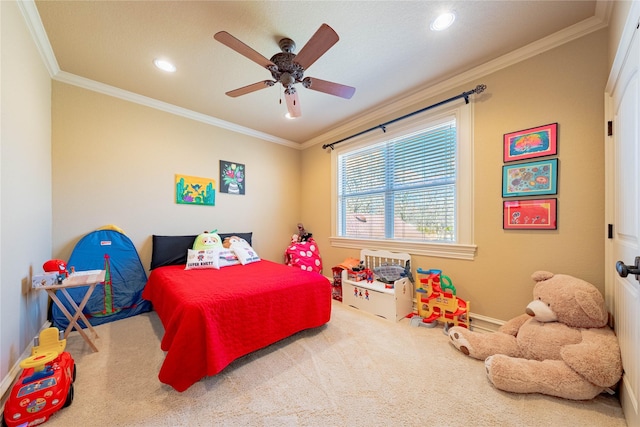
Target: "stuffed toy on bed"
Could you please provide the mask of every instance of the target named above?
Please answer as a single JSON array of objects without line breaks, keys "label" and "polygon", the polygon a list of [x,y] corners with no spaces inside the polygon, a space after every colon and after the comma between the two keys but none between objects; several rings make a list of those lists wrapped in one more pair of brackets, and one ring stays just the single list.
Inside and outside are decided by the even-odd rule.
[{"label": "stuffed toy on bed", "polygon": [[192,249],[195,250],[201,250],[221,248],[223,247],[222,241],[216,229],[215,231],[209,232],[206,231],[197,236],[194,242]]},{"label": "stuffed toy on bed", "polygon": [[222,243],[222,246],[227,249],[232,247],[233,246],[250,246],[250,245],[246,240],[241,238],[241,237],[233,235],[225,238]]},{"label": "stuffed toy on bed", "polygon": [[612,329],[607,325],[608,315],[602,295],[596,287],[586,281],[567,275],[538,271],[531,276],[536,283],[533,292],[533,301],[526,307],[526,313],[510,320],[494,333],[476,333],[461,327],[451,327],[448,333],[453,345],[466,355],[485,361],[485,367],[489,379],[496,388],[513,393],[540,393],[575,400],[587,400],[616,385],[622,376],[622,365],[619,343]]}]

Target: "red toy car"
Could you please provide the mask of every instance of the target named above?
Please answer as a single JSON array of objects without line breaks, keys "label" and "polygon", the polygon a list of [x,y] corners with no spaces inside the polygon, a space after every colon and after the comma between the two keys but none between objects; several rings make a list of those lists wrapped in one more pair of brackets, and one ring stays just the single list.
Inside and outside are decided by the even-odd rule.
[{"label": "red toy car", "polygon": [[72,403],[74,394],[73,384],[76,376],[75,362],[69,353],[64,351],[66,340],[59,340],[59,332],[57,328],[49,328],[42,331],[39,336],[39,345],[32,347],[32,355],[20,363],[23,371],[15,384],[5,405],[2,420],[2,427],[27,427],[39,425],[47,421],[52,414]]}]

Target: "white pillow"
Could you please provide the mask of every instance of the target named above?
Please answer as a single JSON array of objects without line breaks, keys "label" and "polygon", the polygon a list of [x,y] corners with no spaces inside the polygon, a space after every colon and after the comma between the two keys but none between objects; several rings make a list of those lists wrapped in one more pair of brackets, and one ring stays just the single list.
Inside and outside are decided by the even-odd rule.
[{"label": "white pillow", "polygon": [[187,257],[186,270],[193,269],[203,269],[212,268],[219,269],[223,267],[241,264],[239,258],[233,250],[221,248],[215,248],[217,249],[197,250],[189,249]]},{"label": "white pillow", "polygon": [[215,268],[216,253],[215,249],[199,250],[188,249],[187,260],[185,270],[196,269],[200,269]]},{"label": "white pillow", "polygon": [[212,250],[215,252],[214,263],[213,267],[217,269],[228,266],[236,265],[240,264],[238,257],[235,252],[230,249],[222,248]]},{"label": "white pillow", "polygon": [[241,264],[244,265],[254,262],[260,261],[259,257],[252,247],[247,244],[246,245],[242,244],[240,245],[232,244],[231,248],[238,258]]}]

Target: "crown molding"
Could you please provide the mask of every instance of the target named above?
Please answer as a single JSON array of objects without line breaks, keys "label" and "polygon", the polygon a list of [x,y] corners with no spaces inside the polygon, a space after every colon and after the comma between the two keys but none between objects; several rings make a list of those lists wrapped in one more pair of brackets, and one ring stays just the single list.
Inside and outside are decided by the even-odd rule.
[{"label": "crown molding", "polygon": [[54,80],[65,83],[135,103],[183,117],[228,130],[260,139],[265,141],[283,145],[293,148],[300,148],[299,144],[265,133],[261,132],[194,111],[148,97],[124,90],[89,79],[63,71],[60,71],[52,77]]},{"label": "crown molding", "polygon": [[406,106],[419,103],[424,100],[471,82],[567,43],[606,27],[608,23],[611,5],[607,3],[604,7],[596,8],[596,15],[516,50],[462,73],[458,74],[438,83],[404,96],[398,96],[399,100],[379,107],[356,117],[349,119],[348,123],[337,127],[302,144],[302,150],[320,144],[330,143],[350,132],[367,127],[371,127],[371,123],[384,118]]},{"label": "crown molding", "polygon": [[107,85],[69,73],[61,71],[45,31],[34,0],[24,0],[17,3],[50,75],[55,80],[108,95],[232,131],[299,150],[303,150],[321,143],[329,143],[340,136],[364,127],[377,120],[387,117],[407,105],[416,104],[424,100],[465,84],[584,36],[607,26],[610,16],[612,6],[609,1],[597,0],[594,16],[576,24],[466,72],[456,75],[438,83],[404,96],[399,96],[400,100],[385,104],[348,120],[348,122],[301,144],[248,128],[210,116]]},{"label": "crown molding", "polygon": [[63,71],[61,71],[36,7],[34,0],[17,1],[28,28],[42,57],[46,67],[52,79],[58,81],[121,99],[180,116],[262,140],[286,146],[291,148],[300,149],[300,144],[262,132],[187,109],[98,82]]},{"label": "crown molding", "polygon": [[26,24],[47,69],[51,77],[52,77],[61,70],[60,69],[45,31],[34,1],[32,0],[28,0],[24,1],[16,1],[17,5],[23,16]]}]

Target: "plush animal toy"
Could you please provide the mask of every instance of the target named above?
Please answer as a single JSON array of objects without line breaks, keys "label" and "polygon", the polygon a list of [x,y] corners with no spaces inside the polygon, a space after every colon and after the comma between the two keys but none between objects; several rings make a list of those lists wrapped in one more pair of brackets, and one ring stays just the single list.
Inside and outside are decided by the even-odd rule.
[{"label": "plush animal toy", "polygon": [[489,379],[497,389],[517,393],[540,393],[575,400],[591,399],[619,382],[622,374],[621,354],[617,338],[611,328],[607,326],[608,316],[601,293],[592,284],[572,276],[539,271],[531,276],[536,283],[533,292],[534,300],[527,306],[526,313],[510,320],[494,333],[478,333],[456,326],[449,329],[449,336],[454,346],[466,355],[485,361],[485,367]]},{"label": "plush animal toy", "polygon": [[220,237],[217,233],[217,230],[210,232],[206,231],[197,236],[194,242],[192,249],[195,250],[203,250],[220,248],[224,247]]},{"label": "plush animal toy", "polygon": [[222,246],[223,244],[223,247],[228,249],[235,245],[248,246],[250,246],[247,241],[239,237],[234,235],[235,236],[226,237],[223,241]]}]

